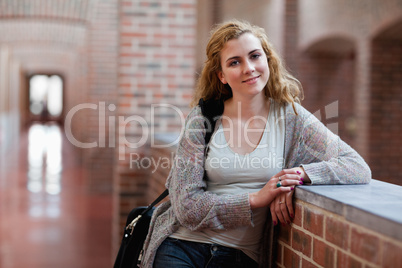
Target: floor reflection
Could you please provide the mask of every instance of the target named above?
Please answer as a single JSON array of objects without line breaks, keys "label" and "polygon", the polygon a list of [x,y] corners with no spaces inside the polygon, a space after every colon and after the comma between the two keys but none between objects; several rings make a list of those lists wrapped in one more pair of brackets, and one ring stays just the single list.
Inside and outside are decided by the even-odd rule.
[{"label": "floor reflection", "polygon": [[[30,203],[29,214],[32,217],[41,217],[45,216],[51,218],[56,218],[60,216],[60,200],[62,163],[62,137],[60,126],[53,124],[35,124],[30,127],[28,134],[28,152],[27,156],[28,160],[27,188],[30,192],[29,199]],[[45,192],[50,195],[41,195],[42,192]]]},{"label": "floor reflection", "polygon": [[49,125],[35,124],[29,129],[28,140],[28,182],[27,186],[29,191],[36,193],[40,192],[43,190],[50,194],[55,195],[59,194],[61,190],[61,185],[62,157],[61,152],[62,148],[61,139],[61,132],[59,126],[55,125]]},{"label": "floor reflection", "polygon": [[77,162],[77,151],[65,138],[63,129],[55,124],[33,124],[26,133],[22,133],[18,148],[14,148],[5,156],[0,174],[0,226],[0,268],[20,268],[24,267],[37,268],[71,268],[88,268],[111,267],[112,260],[111,253],[111,232],[112,204],[111,194],[96,194],[86,188],[83,167]]}]

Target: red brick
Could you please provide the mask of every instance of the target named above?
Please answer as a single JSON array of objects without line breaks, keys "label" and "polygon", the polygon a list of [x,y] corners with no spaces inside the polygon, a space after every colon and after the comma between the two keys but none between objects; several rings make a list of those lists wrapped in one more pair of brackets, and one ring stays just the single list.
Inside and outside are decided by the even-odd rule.
[{"label": "red brick", "polygon": [[307,230],[319,236],[323,237],[323,227],[324,215],[320,212],[317,210],[313,209],[310,207],[304,207],[304,212],[303,227]]},{"label": "red brick", "polygon": [[145,56],[145,53],[121,53],[120,55],[121,57],[130,58],[145,58],[146,54]]},{"label": "red brick", "polygon": [[293,227],[292,234],[292,248],[297,251],[299,251],[308,257],[311,257],[311,251],[312,237],[309,235],[300,230],[294,229]]},{"label": "red brick", "polygon": [[362,267],[362,263],[359,262],[359,261],[348,254],[344,254],[343,252],[339,251],[337,251],[337,268],[360,268]]},{"label": "red brick", "polygon": [[291,229],[290,225],[282,225],[278,228],[280,228],[279,233],[279,239],[289,245],[291,245]]},{"label": "red brick", "polygon": [[330,217],[326,217],[326,221],[325,238],[327,241],[332,243],[346,250],[348,246],[349,242],[349,232],[350,226],[346,223]]},{"label": "red brick", "polygon": [[148,35],[144,32],[125,32],[121,33],[121,36],[124,37],[137,37],[135,38],[141,37],[145,37]]},{"label": "red brick", "polygon": [[303,208],[301,204],[296,202],[294,206],[294,212],[295,210],[294,218],[292,222],[294,224],[301,227],[302,225],[302,214]]},{"label": "red brick", "polygon": [[329,245],[317,239],[314,239],[313,244],[313,260],[318,264],[327,268],[334,267],[335,265],[335,249]]},{"label": "red brick", "polygon": [[[402,163],[400,156],[400,149],[402,145],[402,141],[400,135],[402,128],[401,124],[394,124],[402,121],[400,110],[400,104],[402,100],[402,96],[400,93],[400,87],[402,80],[400,63],[402,62],[402,44],[401,40],[396,41],[386,38],[377,38],[372,42],[371,51],[372,58],[371,63],[371,81],[370,96],[372,103],[369,114],[372,121],[378,123],[369,125],[369,140],[370,148],[376,148],[369,151],[370,167],[374,176],[381,180],[397,184],[402,185],[400,167]],[[385,161],[388,159],[392,161]]]},{"label": "red brick", "polygon": [[383,257],[382,266],[385,268],[401,267],[402,265],[402,245],[398,245],[390,242],[384,241],[383,250]]},{"label": "red brick", "polygon": [[289,268],[293,268],[300,267],[300,260],[301,260],[300,256],[290,249],[286,247],[284,247],[284,264],[283,262],[284,267]]},{"label": "red brick", "polygon": [[357,228],[352,228],[351,241],[351,252],[356,255],[368,261],[376,264],[380,264],[380,242],[379,238],[371,234],[369,234],[361,230],[355,229]]},{"label": "red brick", "polygon": [[175,39],[178,36],[175,34],[167,34],[158,33],[154,34],[154,37],[157,38]]},{"label": "red brick", "polygon": [[279,242],[277,248],[277,252],[276,261],[277,263],[282,265],[282,261],[283,257],[282,259],[283,248],[284,248],[282,244],[280,243]]},{"label": "red brick", "polygon": [[302,260],[302,268],[318,268],[320,267],[312,263],[304,258]]}]

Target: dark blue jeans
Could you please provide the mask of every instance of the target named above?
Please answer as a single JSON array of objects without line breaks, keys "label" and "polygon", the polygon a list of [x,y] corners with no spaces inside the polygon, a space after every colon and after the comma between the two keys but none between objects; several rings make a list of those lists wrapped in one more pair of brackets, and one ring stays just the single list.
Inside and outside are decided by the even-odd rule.
[{"label": "dark blue jeans", "polygon": [[244,253],[240,250],[226,247],[215,244],[209,244],[186,241],[172,238],[167,238],[160,246],[157,251],[154,263],[155,268],[203,268],[240,268],[244,267],[251,268],[257,268],[258,264]]}]

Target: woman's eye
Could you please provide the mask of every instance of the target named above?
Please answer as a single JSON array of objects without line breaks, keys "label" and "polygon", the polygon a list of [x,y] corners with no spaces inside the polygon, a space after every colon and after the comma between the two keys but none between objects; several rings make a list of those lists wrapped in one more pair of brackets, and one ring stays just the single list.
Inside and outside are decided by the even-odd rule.
[{"label": "woman's eye", "polygon": [[258,54],[254,54],[250,57],[253,59],[257,59],[262,55]]},{"label": "woman's eye", "polygon": [[234,66],[240,63],[238,62],[240,61],[235,60],[237,61],[234,61],[230,62],[229,66]]}]

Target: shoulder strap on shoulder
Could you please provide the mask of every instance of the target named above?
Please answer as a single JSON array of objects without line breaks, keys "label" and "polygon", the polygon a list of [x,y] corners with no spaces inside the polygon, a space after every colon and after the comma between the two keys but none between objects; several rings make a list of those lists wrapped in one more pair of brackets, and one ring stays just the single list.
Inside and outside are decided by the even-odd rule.
[{"label": "shoulder strap on shoulder", "polygon": [[205,122],[206,134],[205,139],[205,143],[208,144],[215,128],[216,121],[223,113],[224,108],[223,101],[222,99],[215,100],[213,99],[207,100],[205,101],[201,98],[199,101],[199,105],[201,108],[202,113],[205,118],[206,118]]},{"label": "shoulder strap on shoulder", "polygon": [[[199,101],[199,105],[201,109],[203,115],[206,119],[205,124],[206,130],[207,130],[205,138],[205,143],[208,144],[216,125],[216,121],[223,113],[224,106],[223,105],[223,100],[219,99],[220,100],[209,100],[205,101],[201,98]],[[168,188],[163,193],[152,202],[141,215],[144,215],[169,194]]]}]

